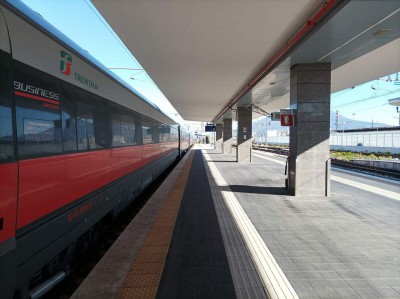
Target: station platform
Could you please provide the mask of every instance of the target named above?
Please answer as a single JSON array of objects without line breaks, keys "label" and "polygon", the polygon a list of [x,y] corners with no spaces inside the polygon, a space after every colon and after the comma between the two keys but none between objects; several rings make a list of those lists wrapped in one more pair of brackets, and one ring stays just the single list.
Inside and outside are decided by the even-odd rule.
[{"label": "station platform", "polygon": [[331,197],[290,197],[284,187],[285,157],[253,150],[252,163],[236,163],[236,152],[223,154],[207,145],[195,145],[185,156],[171,174],[117,240],[71,298],[308,298],[400,298],[400,183],[340,170],[331,170]]}]

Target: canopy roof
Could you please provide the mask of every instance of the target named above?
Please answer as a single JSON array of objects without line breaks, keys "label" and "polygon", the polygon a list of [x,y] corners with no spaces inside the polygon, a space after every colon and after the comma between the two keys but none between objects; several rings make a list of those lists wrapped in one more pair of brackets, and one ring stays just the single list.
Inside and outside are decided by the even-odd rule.
[{"label": "canopy roof", "polygon": [[370,1],[356,0],[348,1],[332,0],[328,1],[312,0],[256,0],[184,1],[180,0],[150,1],[122,1],[92,0],[93,3],[179,113],[185,120],[211,121],[220,122],[224,116],[229,117],[237,106],[252,106],[270,112],[289,105],[289,81],[290,69],[293,65],[301,63],[332,62],[332,93],[400,70],[400,0]]}]

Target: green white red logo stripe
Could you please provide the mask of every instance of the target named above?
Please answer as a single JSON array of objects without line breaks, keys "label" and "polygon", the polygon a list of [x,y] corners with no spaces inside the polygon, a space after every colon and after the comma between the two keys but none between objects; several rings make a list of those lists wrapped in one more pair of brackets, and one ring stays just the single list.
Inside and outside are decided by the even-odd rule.
[{"label": "green white red logo stripe", "polygon": [[65,51],[61,51],[60,69],[61,72],[65,75],[69,76],[71,73],[72,60],[72,56],[66,52]]}]

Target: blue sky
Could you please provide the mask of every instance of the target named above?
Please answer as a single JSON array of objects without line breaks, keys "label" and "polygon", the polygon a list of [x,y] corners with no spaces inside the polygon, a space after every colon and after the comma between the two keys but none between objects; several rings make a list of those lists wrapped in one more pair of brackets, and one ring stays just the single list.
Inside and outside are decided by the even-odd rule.
[{"label": "blue sky", "polygon": [[396,78],[400,80],[400,71],[399,74],[392,74],[376,80],[369,82],[344,90],[335,93],[331,95],[331,110],[335,111],[339,110],[339,115],[352,119],[370,122],[378,123],[384,123],[390,125],[399,125],[399,115],[396,111],[395,107],[388,104],[388,99],[399,98],[400,96],[400,81],[396,81]]},{"label": "blue sky", "polygon": [[[45,19],[100,61],[142,94],[158,106],[167,114],[178,121],[182,120],[175,110],[133,56],[125,47],[103,18],[99,14],[89,0],[21,0],[26,4],[41,15]],[[394,107],[387,104],[389,99],[400,97],[400,85],[395,85],[396,74],[390,74],[391,83],[387,76],[331,95],[331,107],[333,111],[339,110],[339,114],[351,119],[377,123],[381,122],[390,125],[399,125],[399,115]]]},{"label": "blue sky", "polygon": [[21,0],[27,5],[40,14],[43,18],[54,26],[75,42],[123,79],[135,89],[159,107],[165,114],[181,123],[182,119],[174,108],[165,97],[134,57],[126,48],[120,40],[97,11],[89,0]]}]

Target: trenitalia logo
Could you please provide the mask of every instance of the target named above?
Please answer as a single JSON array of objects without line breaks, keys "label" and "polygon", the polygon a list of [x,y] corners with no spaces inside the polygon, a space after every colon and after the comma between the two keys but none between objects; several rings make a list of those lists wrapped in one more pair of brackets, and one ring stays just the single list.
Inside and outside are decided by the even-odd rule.
[{"label": "trenitalia logo", "polygon": [[66,52],[65,51],[61,51],[60,69],[60,70],[63,74],[68,76],[71,74],[72,56]]},{"label": "trenitalia logo", "polygon": [[[72,59],[72,55],[71,55],[65,51],[61,51],[60,70],[64,75],[69,76],[71,75]],[[73,76],[74,80],[79,82],[93,89],[98,90],[98,86],[97,83],[92,81],[85,76],[82,75],[78,73],[74,72],[72,78]]]}]

